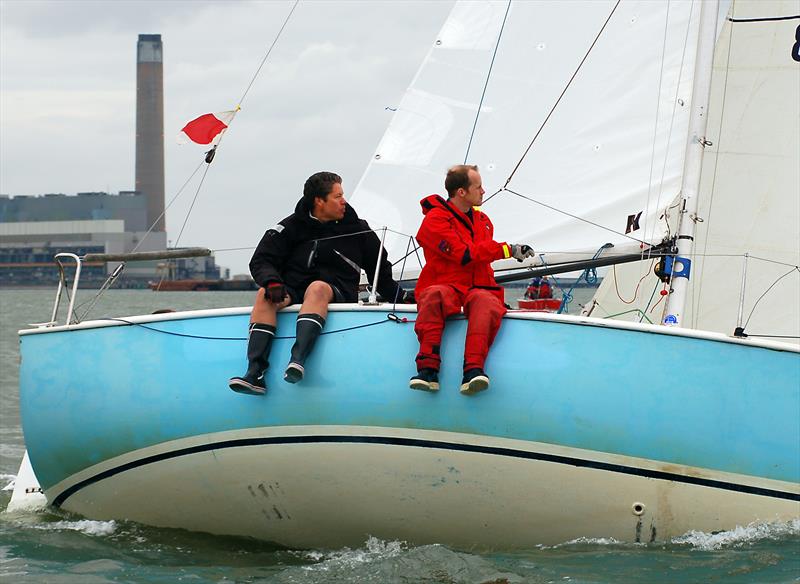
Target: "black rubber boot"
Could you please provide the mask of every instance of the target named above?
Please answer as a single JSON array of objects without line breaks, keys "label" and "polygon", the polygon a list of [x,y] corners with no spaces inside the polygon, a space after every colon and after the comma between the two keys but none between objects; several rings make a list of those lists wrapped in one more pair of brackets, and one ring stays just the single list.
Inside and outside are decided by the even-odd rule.
[{"label": "black rubber boot", "polygon": [[264,380],[264,373],[268,366],[269,351],[275,334],[276,328],[272,325],[260,323],[251,323],[249,331],[248,346],[247,350],[248,368],[244,376],[240,377],[234,377],[229,380],[229,386],[233,391],[253,395],[263,395],[266,391],[266,386]]},{"label": "black rubber boot", "polygon": [[292,383],[296,383],[302,379],[304,375],[304,365],[305,361],[310,354],[316,341],[323,329],[326,320],[321,315],[313,313],[298,314],[296,328],[296,341],[292,348],[291,353],[290,361],[285,371],[284,376],[285,381]]}]

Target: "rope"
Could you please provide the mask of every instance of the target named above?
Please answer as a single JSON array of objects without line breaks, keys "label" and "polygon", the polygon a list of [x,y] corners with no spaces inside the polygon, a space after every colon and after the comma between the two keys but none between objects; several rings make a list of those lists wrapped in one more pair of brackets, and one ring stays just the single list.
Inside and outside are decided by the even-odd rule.
[{"label": "rope", "polygon": [[[625,304],[631,304],[637,300],[639,287],[651,272],[654,266],[655,260],[652,260],[648,268],[645,273],[640,279],[635,288],[633,297],[629,302],[622,297],[618,287],[618,281],[616,271],[616,265],[612,266],[613,277],[614,279],[615,291],[619,300]],[[651,298],[652,301],[652,295]]]},{"label": "rope", "polygon": [[[592,268],[585,268],[579,276],[573,283],[569,290],[563,293],[562,297],[562,301],[557,312],[558,314],[562,314],[566,312],[570,303],[573,299],[573,291],[582,277],[591,287],[597,283],[597,273],[596,268],[590,267]],[[607,249],[606,245],[599,247],[591,259],[597,259],[602,252]]]},{"label": "rope", "polygon": [[[108,321],[121,322],[131,326],[139,327],[154,332],[171,336],[204,340],[229,341],[246,341],[249,337],[218,337],[203,335],[195,335],[164,330],[141,323],[132,322],[125,319],[119,318],[106,317],[97,320]],[[399,317],[393,313],[388,313],[386,319],[369,323],[327,331],[324,330],[319,334],[324,335],[351,331],[366,328],[391,322],[400,324],[413,323],[417,321],[403,317]],[[291,336],[275,336],[274,339],[295,339],[296,335]]]},{"label": "rope", "polygon": [[[663,295],[659,300],[653,307],[654,308],[650,309],[650,305],[655,295],[655,294],[659,287],[659,284],[661,284],[660,280],[657,280],[650,297],[643,311],[642,317],[645,317],[644,313],[646,313],[649,309],[651,313],[660,302],[663,297]],[[640,318],[639,322],[641,323],[642,319]],[[651,267],[652,270],[652,264]]]},{"label": "rope", "polygon": [[640,323],[642,318],[648,321],[649,324],[654,324],[641,309],[635,308],[634,309],[628,310],[623,312],[610,315],[603,318],[612,319],[619,316],[623,316],[627,314],[634,313],[639,313],[640,317]]},{"label": "rope", "polygon": [[506,9],[492,57],[478,106],[475,117],[464,159],[464,164],[467,164],[468,159],[471,146],[481,111],[484,99],[489,82],[493,67],[504,29],[511,4],[511,0],[508,0]]}]

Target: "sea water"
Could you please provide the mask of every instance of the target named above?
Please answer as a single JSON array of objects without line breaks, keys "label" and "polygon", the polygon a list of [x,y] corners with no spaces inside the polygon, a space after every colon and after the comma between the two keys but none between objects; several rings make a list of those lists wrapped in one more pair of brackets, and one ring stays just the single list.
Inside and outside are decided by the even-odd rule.
[{"label": "sea water", "polygon": [[[214,536],[173,529],[160,529],[123,521],[95,521],[61,511],[45,510],[23,513],[0,513],[0,582],[85,584],[123,582],[253,583],[257,582],[296,583],[398,583],[573,583],[800,582],[800,521],[742,526],[734,530],[715,534],[691,532],[666,542],[651,544],[622,543],[610,538],[582,539],[510,553],[477,554],[451,549],[442,545],[414,546],[402,541],[385,541],[368,537],[359,547],[330,550],[287,550],[249,539]],[[50,319],[54,290],[0,290],[0,488],[15,477],[25,447],[19,420],[18,387],[18,329]],[[108,290],[92,311],[92,316],[127,316],[165,308],[180,310],[250,305],[253,292],[158,292],[131,290]],[[0,491],[0,509],[5,509],[10,497],[10,490]],[[572,310],[578,309],[585,291],[577,290]],[[91,298],[92,293],[79,291],[78,303]],[[513,300],[523,290],[511,289],[506,299]]]}]

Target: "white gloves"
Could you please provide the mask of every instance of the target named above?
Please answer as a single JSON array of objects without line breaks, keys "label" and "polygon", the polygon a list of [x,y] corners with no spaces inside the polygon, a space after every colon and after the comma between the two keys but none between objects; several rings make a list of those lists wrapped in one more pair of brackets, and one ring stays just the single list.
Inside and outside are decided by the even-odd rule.
[{"label": "white gloves", "polygon": [[520,262],[527,258],[533,257],[535,254],[533,248],[527,245],[523,244],[511,244],[510,248],[511,250],[511,257],[515,258]]}]

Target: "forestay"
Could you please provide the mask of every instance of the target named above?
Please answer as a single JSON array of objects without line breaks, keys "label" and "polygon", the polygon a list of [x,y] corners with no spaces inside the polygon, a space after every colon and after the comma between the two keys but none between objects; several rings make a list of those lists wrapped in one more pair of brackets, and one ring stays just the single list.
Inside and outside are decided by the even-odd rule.
[{"label": "forestay", "polygon": [[[685,149],[699,10],[690,2],[622,2],[593,0],[584,2],[458,2],[400,104],[351,200],[373,227],[385,226],[407,235],[386,237],[391,259],[405,256],[409,237],[415,233],[421,220],[418,199],[433,192],[443,193],[444,172],[451,165],[466,162],[480,165],[487,196],[502,188],[568,84],[565,93],[507,187],[560,211],[555,211],[505,191],[485,203],[500,239],[532,243],[539,252],[594,251],[605,243],[660,242],[666,225],[657,218],[678,193]],[[592,225],[564,213],[598,224]]]},{"label": "forestay", "polygon": [[[716,47],[707,139],[712,143],[705,152],[699,196],[698,223],[691,276],[691,292],[687,308],[687,326],[731,334],[739,323],[740,295],[744,283],[744,296],[741,311],[746,333],[784,336],[783,340],[797,343],[800,332],[800,202],[800,63],[792,58],[792,48],[800,18],[797,1],[758,1],[734,2],[729,20],[725,23]],[[651,273],[651,262],[621,266],[610,272],[597,295],[593,316],[606,316],[626,312],[625,319],[661,321],[663,302],[654,307],[659,295],[652,292],[663,287]],[[750,255],[745,264],[744,254]]]}]

